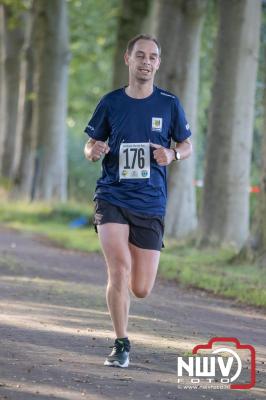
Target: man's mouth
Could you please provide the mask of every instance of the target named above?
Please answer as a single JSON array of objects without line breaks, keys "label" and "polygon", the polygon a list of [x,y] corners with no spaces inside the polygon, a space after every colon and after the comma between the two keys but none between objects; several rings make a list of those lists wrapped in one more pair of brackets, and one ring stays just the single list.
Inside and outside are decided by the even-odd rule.
[{"label": "man's mouth", "polygon": [[151,71],[149,69],[145,68],[139,68],[139,71],[148,73]]}]

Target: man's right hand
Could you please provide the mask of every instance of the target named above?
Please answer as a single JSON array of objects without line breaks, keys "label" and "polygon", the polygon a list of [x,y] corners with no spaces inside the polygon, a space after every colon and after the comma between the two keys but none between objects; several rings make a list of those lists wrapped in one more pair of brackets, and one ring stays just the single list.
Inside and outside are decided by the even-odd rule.
[{"label": "man's right hand", "polygon": [[93,139],[90,139],[86,144],[84,150],[85,156],[88,160],[93,161],[98,161],[101,157],[102,155],[107,154],[110,150],[110,148],[107,143],[106,143],[102,141],[97,141]]}]

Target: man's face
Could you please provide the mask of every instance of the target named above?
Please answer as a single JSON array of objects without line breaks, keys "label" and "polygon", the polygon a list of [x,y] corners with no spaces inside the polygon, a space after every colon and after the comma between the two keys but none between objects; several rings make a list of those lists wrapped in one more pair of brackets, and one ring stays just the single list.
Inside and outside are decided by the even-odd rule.
[{"label": "man's face", "polygon": [[155,73],[158,69],[160,64],[160,60],[159,51],[156,43],[151,40],[139,39],[135,44],[130,55],[126,51],[125,58],[125,62],[129,68],[129,72],[130,76],[140,82],[144,83],[150,80],[154,80]]}]

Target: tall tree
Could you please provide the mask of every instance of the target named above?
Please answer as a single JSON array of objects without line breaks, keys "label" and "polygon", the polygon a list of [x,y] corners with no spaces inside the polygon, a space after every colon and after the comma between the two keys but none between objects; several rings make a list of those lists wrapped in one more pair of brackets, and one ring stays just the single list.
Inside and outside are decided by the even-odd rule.
[{"label": "tall tree", "polygon": [[67,2],[64,0],[34,0],[33,5],[36,30],[34,30],[33,44],[34,50],[34,68],[33,89],[35,98],[33,108],[33,131],[38,134],[36,150],[36,165],[34,181],[34,189],[33,194],[36,199],[50,200],[52,199],[65,200],[67,195],[67,169],[66,146],[66,120],[67,98],[67,73],[69,57],[68,40],[67,9]]},{"label": "tall tree", "polygon": [[143,23],[148,14],[149,9],[150,5],[150,0],[123,0],[121,5],[119,18],[118,19],[117,40],[115,53],[114,56],[114,60],[113,87],[117,88],[128,83],[128,70],[124,64],[123,59],[127,43],[131,38],[140,33],[142,33]]},{"label": "tall tree", "polygon": [[264,265],[266,265],[266,80],[265,78],[264,93],[264,121],[263,144],[263,148],[262,146],[263,151],[262,153],[263,161],[262,176],[261,183],[260,206],[260,213],[261,217],[260,222],[261,230],[260,228],[261,236],[261,251],[264,255]]},{"label": "tall tree", "polygon": [[19,20],[15,27],[11,23],[14,11],[12,7],[2,4],[0,7],[0,14],[1,22],[0,26],[1,32],[1,92],[0,115],[1,124],[0,125],[0,174],[8,178],[11,178],[14,168],[14,158],[16,147],[16,129],[18,98],[19,75],[20,55],[24,37],[24,27],[23,20]]},{"label": "tall tree", "polygon": [[[4,47],[3,34],[3,8],[0,4],[0,118],[1,116],[3,91],[3,83],[4,77],[3,73],[4,69],[3,68],[3,51]],[[0,127],[0,148],[2,148],[2,144],[3,140],[2,135],[2,127]],[[1,156],[1,149],[0,151],[0,158]]]},{"label": "tall tree", "polygon": [[18,114],[16,130],[17,143],[17,147],[20,147],[20,152],[18,149],[15,160],[15,169],[13,189],[10,194],[12,198],[21,198],[30,199],[32,190],[34,167],[35,150],[37,141],[37,132],[32,129],[32,112],[34,95],[33,97],[33,50],[32,45],[34,24],[33,11],[31,8],[27,20],[27,26],[25,36],[25,42],[22,49],[20,69],[20,78],[18,102]]},{"label": "tall tree", "polygon": [[[162,61],[158,76],[158,83],[161,87],[165,88],[178,95],[186,111],[187,115],[194,137],[193,142],[195,146],[199,71],[200,42],[202,25],[206,6],[206,0],[158,0],[158,4],[155,6],[157,10],[157,26],[155,26],[155,33],[162,45]],[[194,155],[189,159],[181,162],[180,164],[172,163],[169,170],[168,188],[169,186],[168,204],[166,216],[166,235],[178,238],[182,238],[194,231],[197,225],[195,189],[193,185],[195,165],[195,157]]]},{"label": "tall tree", "polygon": [[260,204],[259,213],[260,217],[259,222],[259,228],[260,242],[259,251],[263,261],[265,267],[266,265],[266,81],[265,79],[264,100],[264,129],[263,136],[262,159],[262,169],[261,188],[261,192],[259,196],[259,200]]},{"label": "tall tree", "polygon": [[[261,181],[258,205],[257,214],[257,234],[258,240],[257,253],[256,255],[263,266],[266,267],[266,69],[264,69],[264,90],[263,94],[264,112],[264,118],[262,146],[262,160]],[[264,57],[264,61],[266,58],[266,45],[264,42]]]},{"label": "tall tree", "polygon": [[201,242],[219,244],[223,242],[228,243],[241,247],[249,235],[249,180],[253,125],[254,103],[257,68],[260,25],[261,4],[260,0],[219,0],[219,28],[217,42],[217,51],[211,110],[209,118],[207,154],[203,196],[203,203],[201,223]]}]

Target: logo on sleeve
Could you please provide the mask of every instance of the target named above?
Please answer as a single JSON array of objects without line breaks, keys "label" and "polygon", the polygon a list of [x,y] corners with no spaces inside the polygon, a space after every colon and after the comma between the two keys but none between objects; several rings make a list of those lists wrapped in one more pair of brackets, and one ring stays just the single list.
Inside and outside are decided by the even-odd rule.
[{"label": "logo on sleeve", "polygon": [[96,130],[95,129],[94,127],[88,124],[87,128],[92,131]]},{"label": "logo on sleeve", "polygon": [[163,119],[161,118],[156,117],[152,117],[152,131],[162,132],[160,131],[162,131],[162,127]]},{"label": "logo on sleeve", "polygon": [[187,123],[185,127],[187,131],[188,130],[190,129],[190,128],[189,124]]}]

